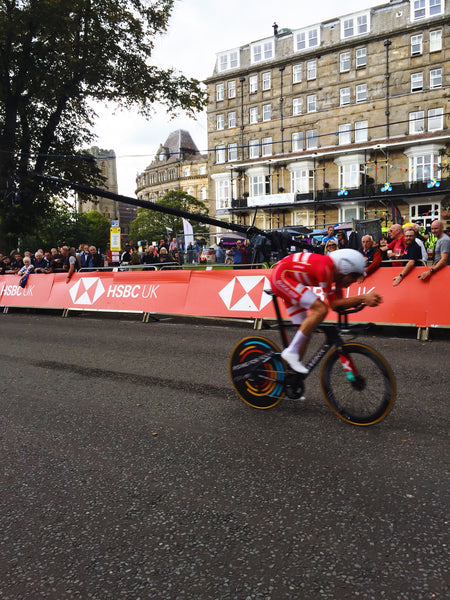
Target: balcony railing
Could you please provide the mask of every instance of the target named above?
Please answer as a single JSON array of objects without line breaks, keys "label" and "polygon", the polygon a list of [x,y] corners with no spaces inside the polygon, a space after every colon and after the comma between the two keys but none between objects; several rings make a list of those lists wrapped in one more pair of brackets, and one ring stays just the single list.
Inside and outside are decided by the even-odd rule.
[{"label": "balcony railing", "polygon": [[390,184],[386,189],[385,183],[376,185],[372,184],[367,185],[365,189],[363,187],[346,189],[328,189],[316,191],[314,199],[313,192],[303,193],[282,193],[242,198],[232,199],[231,204],[231,209],[245,209],[258,206],[258,207],[293,204],[303,202],[310,202],[314,200],[317,202],[329,202],[343,200],[369,200],[373,198],[418,194],[435,194],[441,192],[449,192],[450,186],[448,179],[436,180],[432,186],[430,182],[411,182]]},{"label": "balcony railing", "polygon": [[[437,180],[432,186],[430,182],[413,182],[391,183],[386,187],[385,183],[379,184],[368,184],[364,189],[363,187],[346,189],[328,189],[316,191],[315,198],[316,201],[328,201],[342,199],[342,200],[349,199],[353,200],[360,199],[368,200],[373,197],[384,197],[415,194],[433,194],[449,190],[450,186],[447,179]],[[295,195],[295,202],[309,201],[313,201],[313,192]]]}]

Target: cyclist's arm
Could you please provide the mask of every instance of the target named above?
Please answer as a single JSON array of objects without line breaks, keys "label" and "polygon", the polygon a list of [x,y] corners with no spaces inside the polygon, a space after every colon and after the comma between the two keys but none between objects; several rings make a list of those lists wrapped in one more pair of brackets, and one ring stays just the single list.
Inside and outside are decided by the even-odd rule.
[{"label": "cyclist's arm", "polygon": [[330,301],[330,305],[333,310],[339,309],[343,309],[352,308],[362,304],[373,307],[378,305],[383,302],[382,296],[374,292],[366,294],[362,294],[357,296],[346,298],[335,298]]}]

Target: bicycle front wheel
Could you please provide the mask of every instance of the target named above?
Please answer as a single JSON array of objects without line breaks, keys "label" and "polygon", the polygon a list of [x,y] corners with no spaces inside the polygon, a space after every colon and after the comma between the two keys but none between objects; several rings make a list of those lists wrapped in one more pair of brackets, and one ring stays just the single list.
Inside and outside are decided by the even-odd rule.
[{"label": "bicycle front wheel", "polygon": [[385,418],[391,410],[395,400],[396,390],[395,378],[391,369],[387,362],[377,351],[366,345],[353,343],[347,343],[342,346],[343,354],[356,369],[356,374],[350,373],[341,362],[337,349],[333,349],[325,358],[321,370],[320,378],[322,391],[329,406],[336,415],[348,423],[364,426],[375,424]]},{"label": "bicycle front wheel", "polygon": [[241,340],[235,347],[230,355],[229,370],[234,389],[243,401],[254,408],[263,409],[268,409],[279,403],[284,394],[284,387],[285,373],[280,351],[275,344],[266,338],[256,337],[248,337]]}]

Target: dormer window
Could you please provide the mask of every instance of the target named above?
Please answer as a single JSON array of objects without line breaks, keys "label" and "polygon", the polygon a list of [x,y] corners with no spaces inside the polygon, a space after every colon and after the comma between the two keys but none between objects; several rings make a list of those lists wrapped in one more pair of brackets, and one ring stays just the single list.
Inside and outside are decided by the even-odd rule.
[{"label": "dormer window", "polygon": [[345,17],[341,19],[341,39],[347,39],[349,38],[367,34],[370,32],[370,11],[365,11],[367,12],[360,13],[350,16]]},{"label": "dormer window", "polygon": [[414,0],[410,3],[411,9],[411,20],[415,21],[433,17],[444,14],[444,10],[445,0]]},{"label": "dormer window", "polygon": [[224,52],[217,55],[217,59],[218,71],[221,72],[240,67],[240,58],[239,49],[234,49],[227,52]]},{"label": "dormer window", "polygon": [[293,34],[294,52],[298,52],[319,46],[320,44],[320,26],[316,26],[314,27],[295,31]]},{"label": "dormer window", "polygon": [[274,39],[265,40],[251,44],[251,62],[256,63],[272,59],[275,55],[274,48]]}]

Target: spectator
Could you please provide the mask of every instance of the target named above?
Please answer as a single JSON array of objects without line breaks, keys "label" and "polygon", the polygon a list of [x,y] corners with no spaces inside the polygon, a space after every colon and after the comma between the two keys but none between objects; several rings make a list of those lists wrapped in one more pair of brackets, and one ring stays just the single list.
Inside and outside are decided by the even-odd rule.
[{"label": "spectator", "polygon": [[392,266],[386,262],[389,261],[388,252],[388,241],[387,237],[383,234],[380,238],[379,243],[379,247],[381,254],[382,258],[382,262],[381,266],[384,267],[388,266]]},{"label": "spectator", "polygon": [[169,250],[169,246],[163,238],[161,238],[158,245],[158,251],[159,255],[162,247],[163,248],[164,247],[167,251]]},{"label": "spectator", "polygon": [[339,249],[347,248],[349,244],[348,243],[347,235],[345,231],[343,230],[339,230],[336,234],[338,246],[338,250]]},{"label": "spectator", "polygon": [[135,247],[134,246],[131,250],[130,260],[130,264],[135,266],[141,264],[141,261],[137,248]]},{"label": "spectator", "polygon": [[10,269],[14,271],[16,274],[24,265],[23,260],[21,254],[18,252],[14,252],[13,257],[13,258],[10,263]]},{"label": "spectator", "polygon": [[142,258],[142,264],[148,265],[149,264],[154,264],[158,261],[158,257],[156,253],[155,249],[153,245],[150,245],[147,249]]},{"label": "spectator", "polygon": [[444,233],[444,228],[442,222],[438,220],[434,220],[431,224],[431,234],[435,236],[437,240],[435,247],[433,266],[429,269],[421,273],[419,277],[420,279],[425,280],[429,278],[434,273],[446,266],[450,265],[450,237]]},{"label": "spectator", "polygon": [[49,271],[53,271],[52,266],[53,260],[51,252],[47,250],[47,251],[44,252],[44,256],[48,263],[49,267]]},{"label": "spectator", "polygon": [[63,263],[63,258],[64,258],[61,252],[57,252],[59,251],[55,248],[52,248],[51,251],[52,258],[51,265],[53,271],[55,272],[62,271]]},{"label": "spectator", "polygon": [[88,263],[90,256],[89,249],[89,245],[87,244],[83,244],[82,246],[82,250],[79,254],[78,257],[79,263],[81,268],[86,268],[89,266]]},{"label": "spectator", "polygon": [[89,248],[89,256],[86,260],[86,267],[90,270],[95,270],[95,268],[104,267],[104,260],[101,254],[97,253],[97,250],[95,246],[91,245]]},{"label": "spectator", "polygon": [[44,256],[43,251],[39,250],[35,252],[34,271],[36,273],[49,273],[49,265],[48,261]]},{"label": "spectator", "polygon": [[328,241],[327,241],[325,245],[324,252],[325,255],[337,250],[338,248],[338,243],[332,239]]},{"label": "spectator", "polygon": [[245,239],[243,245],[246,252],[245,257],[245,263],[247,264],[251,264],[253,263],[253,259],[254,251],[250,240],[249,239]]},{"label": "spectator", "polygon": [[3,258],[0,263],[0,273],[1,275],[8,274],[15,274],[19,271],[11,266],[11,261],[10,257],[7,255],[2,257]]},{"label": "spectator", "polygon": [[328,226],[327,233],[328,231],[327,236],[325,236],[322,240],[322,245],[326,245],[326,243],[330,240],[332,240],[336,242],[337,243],[338,241],[336,236],[335,235],[334,226],[330,225],[332,226]]},{"label": "spectator", "polygon": [[246,260],[246,249],[242,246],[242,241],[238,240],[233,248],[232,252],[233,258],[233,265],[237,268],[241,268],[241,265],[245,264]]},{"label": "spectator", "polygon": [[362,246],[358,251],[363,255],[366,261],[365,275],[361,276],[357,281],[358,283],[362,283],[366,277],[367,277],[377,270],[380,267],[382,259],[382,254],[380,249],[374,243],[372,236],[367,234],[368,235],[363,236],[361,242]]},{"label": "spectator", "polygon": [[58,269],[59,270],[67,273],[66,279],[66,283],[68,283],[73,274],[78,268],[78,262],[75,256],[69,252],[69,246],[62,246],[61,250],[61,254],[62,258],[61,265]]},{"label": "spectator", "polygon": [[189,242],[186,253],[187,255],[187,263],[192,264],[194,260],[194,248],[192,242]]},{"label": "spectator", "polygon": [[171,262],[169,254],[167,249],[165,246],[161,246],[160,249],[158,261],[160,263],[164,263]]},{"label": "spectator", "polygon": [[415,266],[421,266],[421,258],[422,254],[420,246],[416,242],[414,229],[410,227],[405,230],[404,234],[406,246],[406,250],[404,256],[408,259],[407,263],[403,265],[401,272],[393,279],[393,286],[398,286],[412,269]]},{"label": "spectator", "polygon": [[178,263],[176,264],[181,265],[182,263],[181,257],[177,248],[176,248],[169,253],[170,257],[170,261],[173,262]]},{"label": "spectator", "polygon": [[127,244],[125,247],[125,249],[121,256],[120,261],[122,265],[127,265],[130,263],[131,259],[131,247]]},{"label": "spectator", "polygon": [[196,263],[199,261],[200,247],[198,240],[194,240],[193,251],[193,262]]},{"label": "spectator", "polygon": [[410,230],[413,231],[415,238],[415,243],[420,247],[421,251],[421,259],[426,263],[428,259],[427,251],[426,250],[423,242],[418,236],[416,232],[416,228],[412,225],[408,225],[410,226],[404,226],[403,231],[404,236],[405,234],[405,242],[406,240],[406,232]]},{"label": "spectator", "polygon": [[[393,224],[389,229],[389,234],[392,240],[387,246],[388,250],[388,254],[389,258],[395,257],[399,258],[402,257],[405,252],[406,248],[405,239],[403,233],[402,228],[400,224]],[[397,261],[392,263],[393,266],[402,266],[402,262]]]},{"label": "spectator", "polygon": [[21,287],[25,287],[26,282],[30,273],[32,273],[34,269],[34,267],[29,256],[24,256],[23,262],[24,264],[22,268],[18,271],[18,275],[20,276],[19,284]]},{"label": "spectator", "polygon": [[220,242],[216,250],[216,263],[221,264],[223,264],[225,260],[225,253],[222,242]]}]

